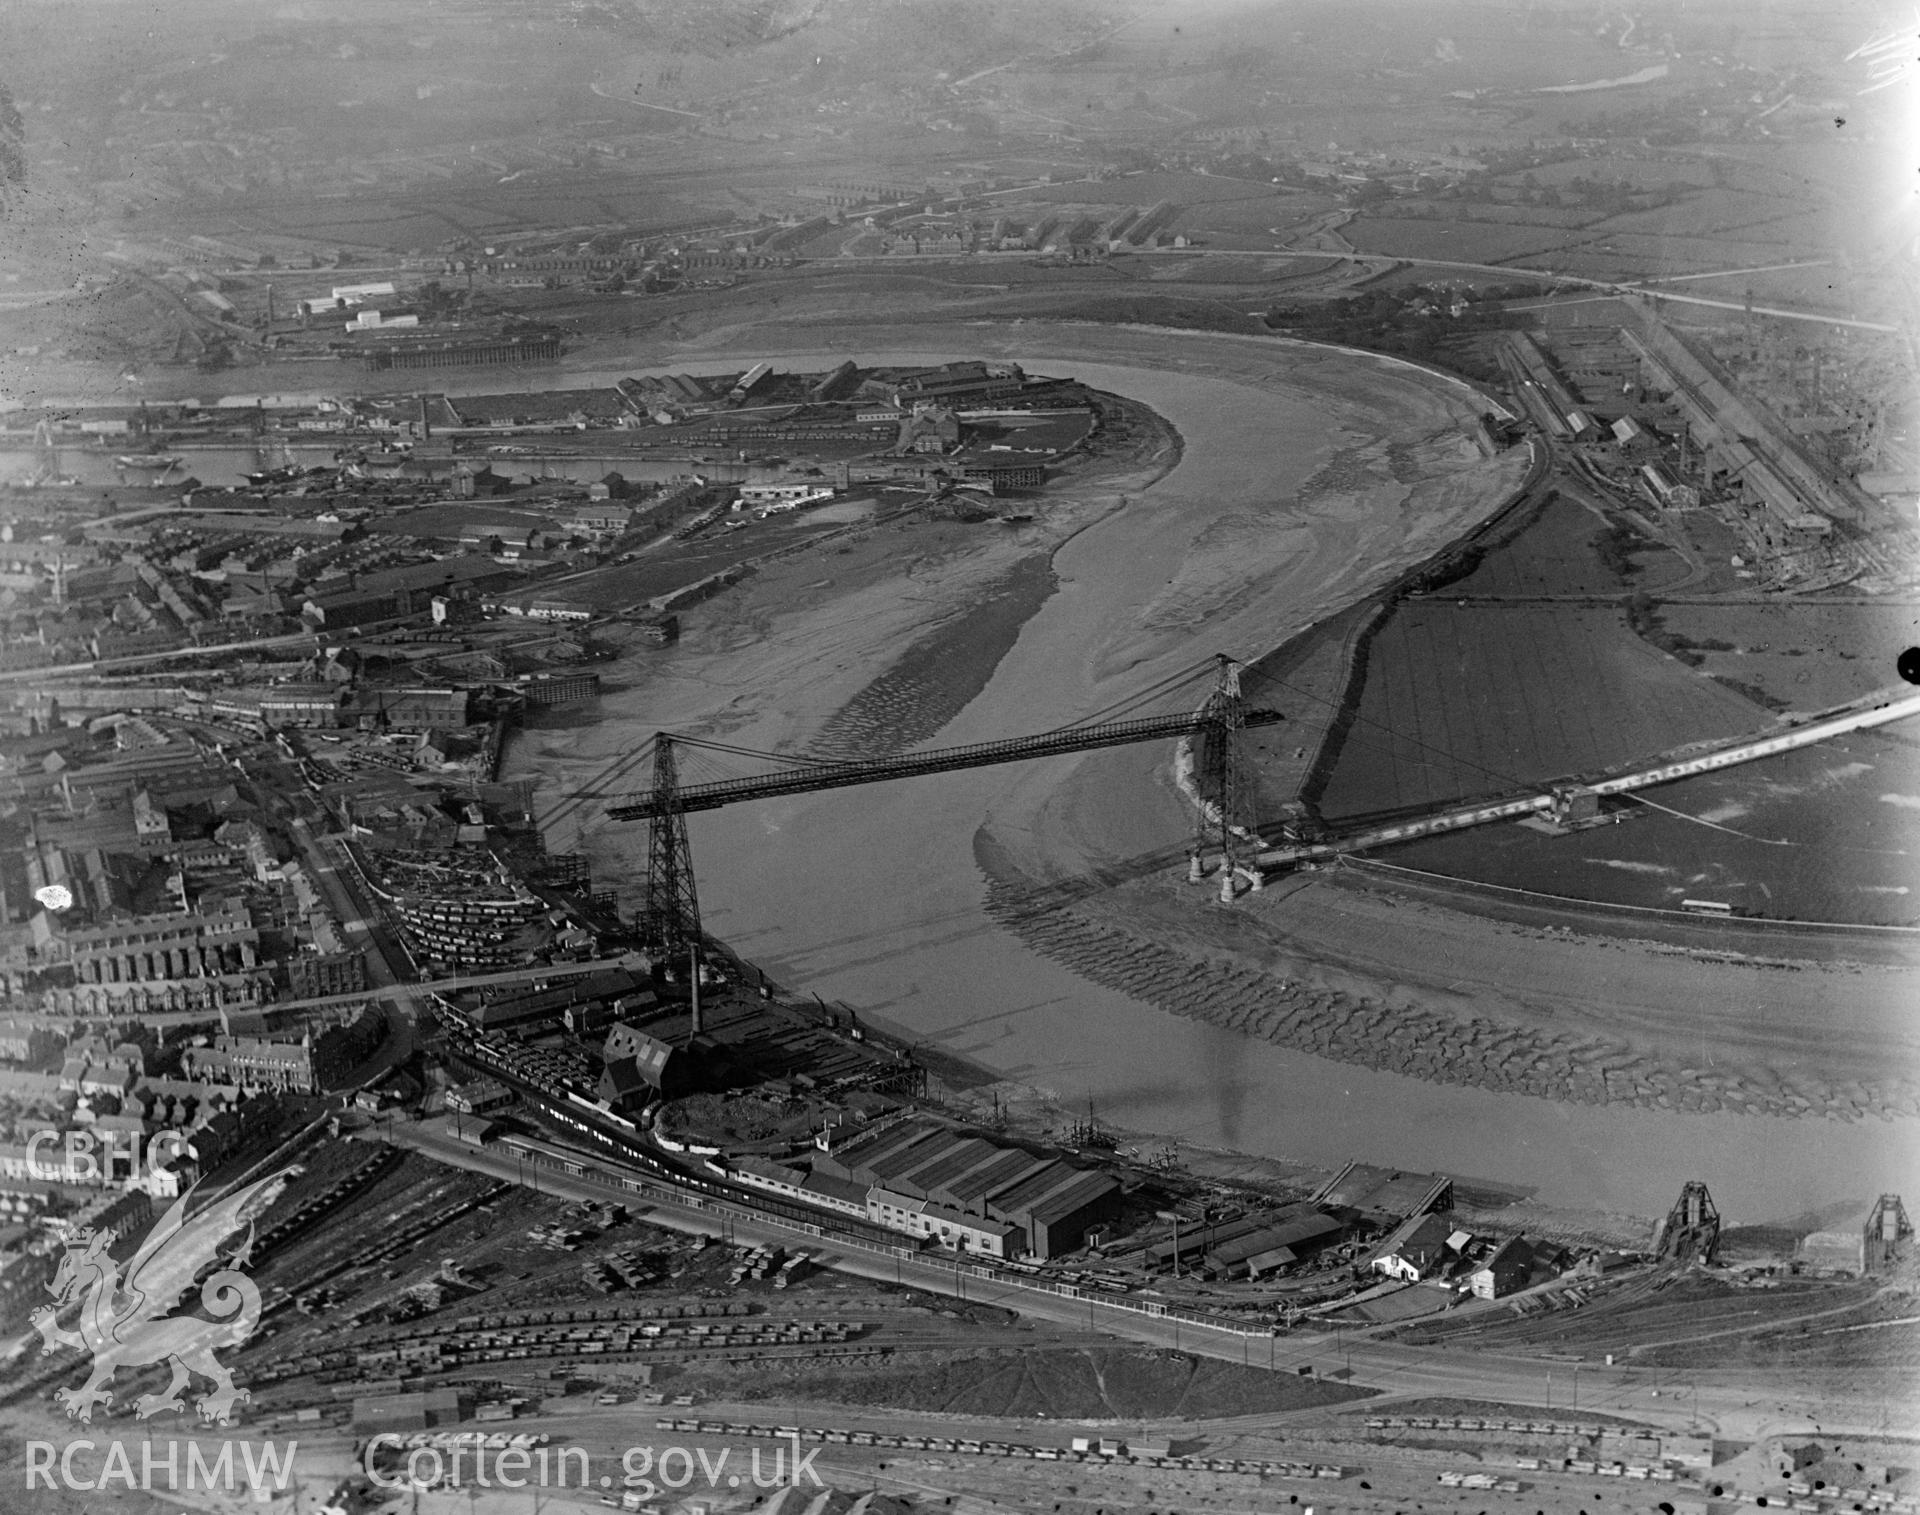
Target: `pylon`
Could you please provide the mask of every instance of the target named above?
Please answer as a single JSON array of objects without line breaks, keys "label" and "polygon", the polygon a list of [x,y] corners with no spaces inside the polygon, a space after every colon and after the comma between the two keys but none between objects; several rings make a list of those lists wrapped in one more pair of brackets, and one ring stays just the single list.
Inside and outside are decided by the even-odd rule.
[{"label": "pylon", "polygon": [[655,733],[654,812],[649,821],[649,861],[641,926],[644,943],[652,954],[676,961],[701,942],[701,923],[685,817],[680,802],[673,738],[664,733]]}]

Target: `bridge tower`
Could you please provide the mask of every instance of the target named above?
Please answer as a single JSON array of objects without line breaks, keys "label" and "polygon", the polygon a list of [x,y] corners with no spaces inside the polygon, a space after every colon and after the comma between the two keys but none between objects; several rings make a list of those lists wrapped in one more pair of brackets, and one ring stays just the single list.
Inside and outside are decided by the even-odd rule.
[{"label": "bridge tower", "polygon": [[1189,880],[1198,881],[1206,875],[1201,855],[1210,841],[1220,852],[1220,900],[1232,904],[1238,882],[1244,879],[1254,891],[1264,886],[1259,869],[1248,862],[1254,849],[1246,839],[1244,782],[1239,755],[1240,735],[1247,723],[1240,681],[1241,666],[1223,654],[1218,656],[1215,686],[1206,703],[1204,727],[1196,736],[1200,761],[1196,763],[1196,776],[1201,782],[1195,844],[1190,853]]},{"label": "bridge tower", "polygon": [[648,869],[641,924],[642,939],[649,953],[672,962],[683,961],[690,949],[697,949],[701,940],[701,923],[685,815],[681,802],[673,737],[657,732],[654,739],[653,812],[649,819]]}]

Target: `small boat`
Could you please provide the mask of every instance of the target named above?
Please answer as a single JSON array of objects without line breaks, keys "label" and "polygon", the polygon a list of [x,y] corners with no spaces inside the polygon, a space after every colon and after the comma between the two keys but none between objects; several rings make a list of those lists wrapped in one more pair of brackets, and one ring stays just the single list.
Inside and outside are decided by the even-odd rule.
[{"label": "small boat", "polygon": [[124,468],[168,471],[180,465],[183,460],[177,456],[156,453],[117,455],[115,459],[116,464]]}]

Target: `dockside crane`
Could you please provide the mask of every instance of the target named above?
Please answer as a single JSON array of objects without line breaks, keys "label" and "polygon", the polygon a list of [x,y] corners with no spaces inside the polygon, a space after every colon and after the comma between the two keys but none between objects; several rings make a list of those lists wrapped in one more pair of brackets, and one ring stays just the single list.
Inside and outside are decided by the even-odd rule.
[{"label": "dockside crane", "polygon": [[[640,927],[648,951],[679,963],[702,943],[700,917],[686,815],[735,803],[896,780],[1181,736],[1204,739],[1204,763],[1196,763],[1214,794],[1204,806],[1199,831],[1221,849],[1223,898],[1230,898],[1243,847],[1238,821],[1237,733],[1283,720],[1278,710],[1246,708],[1240,691],[1238,663],[1219,654],[1211,693],[1198,709],[1182,714],[1090,723],[1027,736],[880,758],[845,761],[802,761],[761,753],[789,765],[759,776],[686,785],[680,783],[678,751],[683,747],[739,754],[743,750],[663,732],[652,737],[653,781],[650,790],[613,800],[606,808],[610,819],[649,823],[648,871]],[[1203,874],[1195,848],[1190,876]]]}]

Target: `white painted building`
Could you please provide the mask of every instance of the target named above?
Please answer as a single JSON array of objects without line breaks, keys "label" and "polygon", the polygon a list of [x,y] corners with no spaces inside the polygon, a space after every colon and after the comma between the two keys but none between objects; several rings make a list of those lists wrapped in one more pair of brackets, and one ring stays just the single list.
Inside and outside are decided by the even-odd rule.
[{"label": "white painted building", "polygon": [[868,1217],[873,1223],[917,1237],[932,1239],[947,1247],[1004,1259],[1021,1251],[1022,1228],[953,1210],[876,1186],[868,1194]]}]

